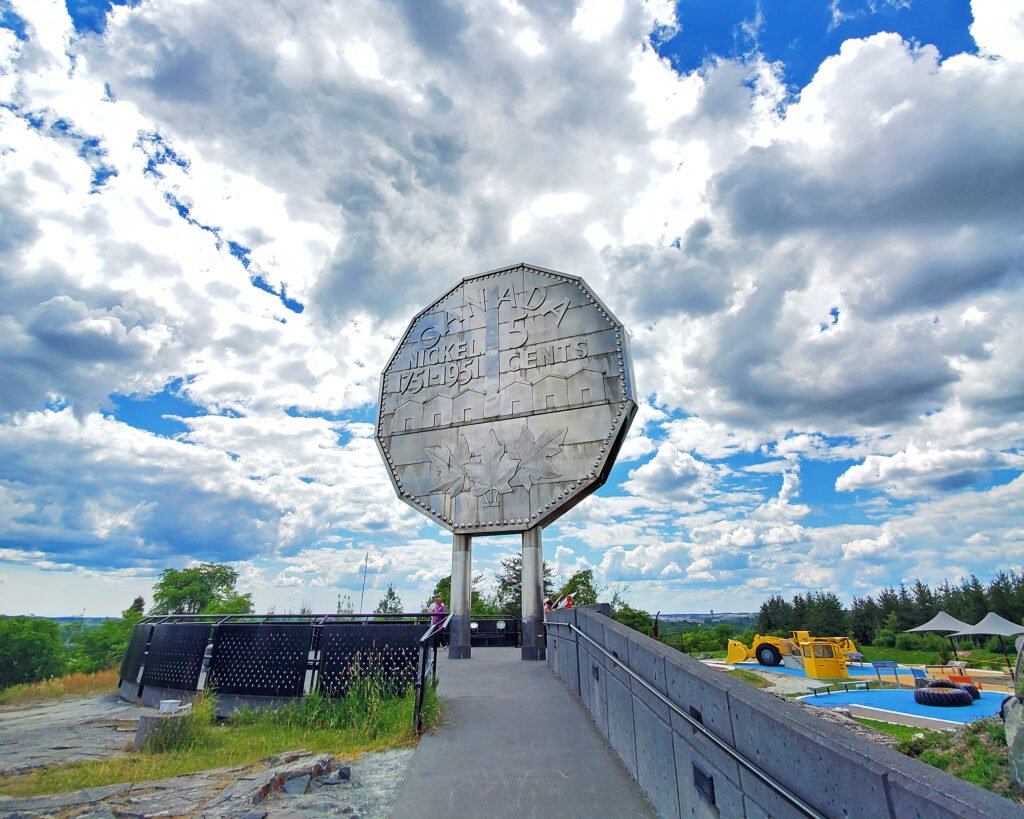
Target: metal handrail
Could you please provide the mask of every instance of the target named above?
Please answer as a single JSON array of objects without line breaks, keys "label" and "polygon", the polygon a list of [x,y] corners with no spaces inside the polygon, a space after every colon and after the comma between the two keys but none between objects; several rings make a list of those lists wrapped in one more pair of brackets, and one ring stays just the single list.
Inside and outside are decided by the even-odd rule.
[{"label": "metal handrail", "polygon": [[645,688],[694,729],[708,739],[720,750],[807,816],[813,819],[829,819],[826,815],[818,811],[734,748],[709,730],[704,724],[685,712],[615,656],[573,624],[544,620],[545,625],[551,625],[567,627],[592,645],[607,658],[617,665]]},{"label": "metal handrail", "polygon": [[[422,729],[422,714],[425,695],[427,673],[432,673],[433,680],[436,684],[437,652],[438,636],[448,625],[455,612],[451,612],[441,621],[432,623],[419,641],[420,652],[417,677],[415,683],[415,699],[413,719],[413,729],[418,734]],[[433,613],[433,617],[439,616]]]},{"label": "metal handrail", "polygon": [[136,624],[155,625],[176,622],[188,622],[209,623],[213,625],[225,624],[234,621],[246,625],[261,625],[275,621],[307,621],[314,625],[322,625],[329,622],[361,622],[383,620],[404,620],[421,621],[434,615],[428,612],[410,612],[406,613],[296,614],[185,614],[145,615]]}]

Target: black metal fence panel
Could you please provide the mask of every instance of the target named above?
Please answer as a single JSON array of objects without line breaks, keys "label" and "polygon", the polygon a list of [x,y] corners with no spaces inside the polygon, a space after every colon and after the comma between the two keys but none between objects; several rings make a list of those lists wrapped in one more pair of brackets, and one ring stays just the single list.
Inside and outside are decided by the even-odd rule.
[{"label": "black metal fence panel", "polygon": [[513,647],[519,644],[519,620],[512,618],[476,618],[471,621],[471,646],[504,646]]},{"label": "black metal fence panel", "polygon": [[356,677],[377,678],[399,691],[415,681],[419,654],[419,640],[424,631],[423,623],[345,623],[324,625],[322,634],[319,685],[322,692],[335,698],[346,695],[350,684]]},{"label": "black metal fence panel", "polygon": [[119,672],[120,680],[137,684],[139,672],[145,659],[146,647],[154,626],[147,624],[136,624],[133,629]]},{"label": "black metal fence panel", "polygon": [[207,687],[224,694],[301,697],[304,691],[304,685],[313,638],[313,626],[308,624],[275,624],[263,625],[223,624],[216,627],[213,642],[213,655]]},{"label": "black metal fence panel", "polygon": [[145,686],[151,686],[189,691],[196,691],[205,648],[210,639],[211,623],[174,623],[155,625],[141,683]]}]

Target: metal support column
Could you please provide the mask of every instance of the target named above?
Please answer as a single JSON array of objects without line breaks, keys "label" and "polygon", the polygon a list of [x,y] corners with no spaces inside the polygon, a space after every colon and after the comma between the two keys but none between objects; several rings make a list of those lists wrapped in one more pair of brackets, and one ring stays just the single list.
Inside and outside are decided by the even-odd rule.
[{"label": "metal support column", "polygon": [[449,659],[471,659],[470,625],[471,613],[471,536],[466,534],[453,534],[452,574],[451,579],[451,610],[453,615],[449,625]]},{"label": "metal support column", "polygon": [[546,660],[546,651],[543,621],[543,564],[541,527],[537,526],[522,533],[522,609],[523,633],[521,655],[521,660]]}]

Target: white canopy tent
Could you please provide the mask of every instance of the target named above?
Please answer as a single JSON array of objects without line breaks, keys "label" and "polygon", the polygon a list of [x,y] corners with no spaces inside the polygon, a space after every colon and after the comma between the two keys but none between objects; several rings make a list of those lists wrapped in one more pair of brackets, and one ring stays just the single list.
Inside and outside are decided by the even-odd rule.
[{"label": "white canopy tent", "polygon": [[[953,617],[944,611],[941,611],[926,623],[911,629],[907,629],[906,632],[956,632],[972,627],[968,624],[963,622]],[[959,659],[955,642],[951,634],[946,634],[949,638],[950,642],[955,658]]]},{"label": "white canopy tent", "polygon": [[941,611],[926,623],[916,627],[905,630],[908,632],[959,632],[972,627],[970,625],[955,618],[944,611]]},{"label": "white canopy tent", "polygon": [[1024,625],[1016,624],[993,612],[989,612],[983,619],[976,624],[951,635],[952,637],[990,635],[997,635],[1000,645],[1012,676],[1013,672],[1003,641],[1002,637],[1012,637],[1019,634],[1024,634]]}]

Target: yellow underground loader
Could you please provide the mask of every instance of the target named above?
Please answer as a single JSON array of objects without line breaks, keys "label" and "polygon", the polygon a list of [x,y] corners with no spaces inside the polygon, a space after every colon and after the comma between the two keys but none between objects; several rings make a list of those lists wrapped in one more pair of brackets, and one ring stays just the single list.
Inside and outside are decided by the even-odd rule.
[{"label": "yellow underground loader", "polygon": [[846,669],[847,654],[858,652],[853,640],[847,637],[812,637],[808,631],[792,631],[790,638],[755,635],[751,648],[736,640],[728,640],[727,664],[736,664],[755,659],[761,665],[771,667],[783,663],[786,656],[793,656],[801,659],[808,676],[837,678],[848,676]]}]

